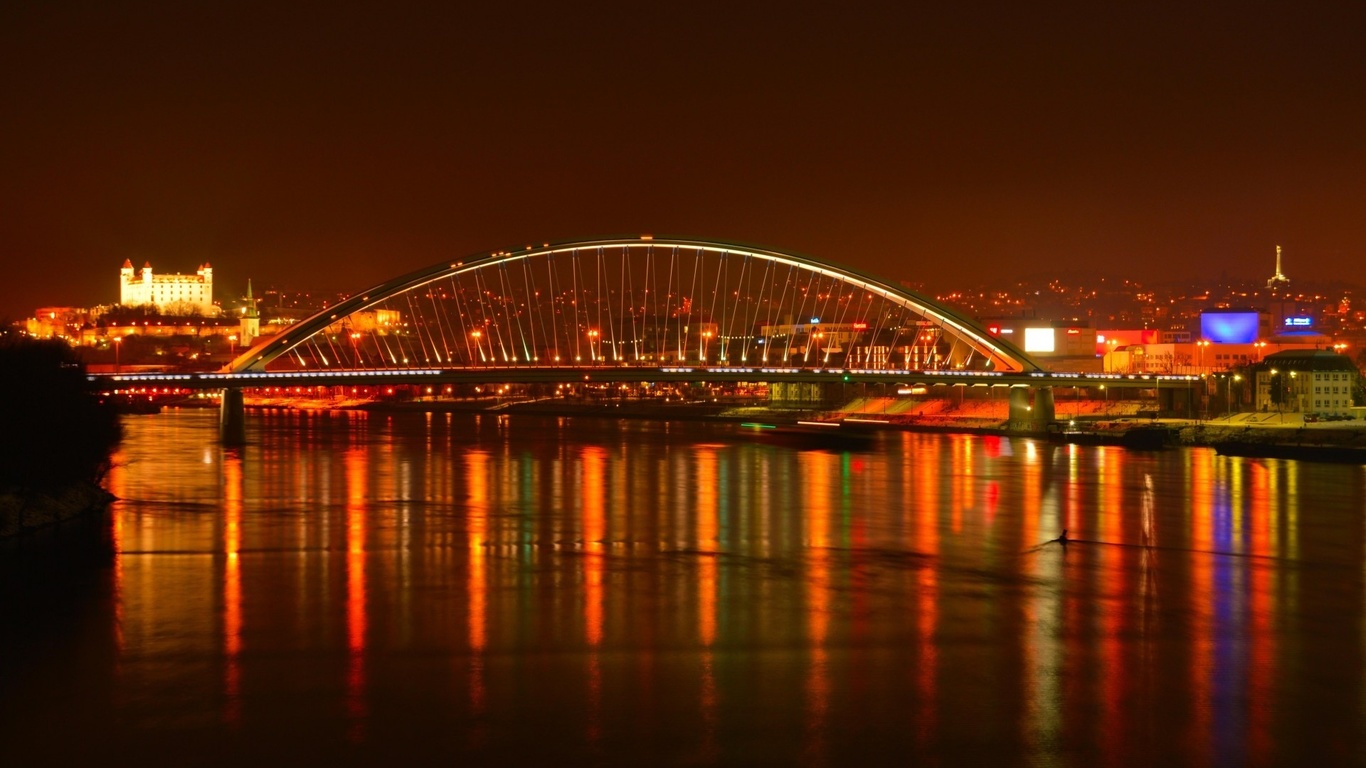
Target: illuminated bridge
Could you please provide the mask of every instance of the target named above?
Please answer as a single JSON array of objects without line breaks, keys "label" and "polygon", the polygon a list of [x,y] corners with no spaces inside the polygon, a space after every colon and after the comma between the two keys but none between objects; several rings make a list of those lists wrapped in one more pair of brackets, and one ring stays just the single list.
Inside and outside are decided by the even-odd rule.
[{"label": "illuminated bridge", "polygon": [[1152,386],[1153,382],[1046,372],[1017,346],[993,336],[971,319],[927,297],[863,272],[794,253],[731,243],[645,236],[542,244],[444,262],[379,284],[265,339],[217,374],[132,374],[112,377],[121,384],[225,389],[225,408],[240,407],[240,387],[373,383],[633,381],[685,381],[937,383],[1012,387],[1012,403],[1029,404],[1030,391],[1047,399],[1031,418],[1052,418],[1051,384]]}]

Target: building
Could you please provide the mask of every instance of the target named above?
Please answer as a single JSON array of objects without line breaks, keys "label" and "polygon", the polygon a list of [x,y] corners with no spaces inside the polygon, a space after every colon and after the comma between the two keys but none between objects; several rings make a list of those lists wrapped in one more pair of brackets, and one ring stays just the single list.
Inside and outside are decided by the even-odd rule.
[{"label": "building", "polygon": [[1088,320],[1079,319],[1045,320],[1017,317],[981,318],[990,335],[1011,342],[1020,347],[1046,369],[1087,372],[1100,372],[1102,359],[1098,353],[1098,333]]},{"label": "building", "polygon": [[1355,391],[1360,387],[1360,373],[1350,358],[1337,352],[1325,350],[1290,350],[1269,355],[1255,367],[1256,395],[1256,408],[1261,411],[1278,411],[1338,416],[1350,416]]},{"label": "building", "polygon": [[82,328],[91,322],[90,310],[71,307],[44,307],[36,310],[34,316],[28,319],[25,325],[25,329],[28,335],[35,338],[51,339],[53,338],[66,340],[70,343],[76,343]]},{"label": "building", "polygon": [[1200,339],[1218,345],[1246,345],[1275,336],[1276,329],[1273,325],[1271,315],[1263,309],[1250,308],[1225,308],[1204,310],[1199,313]]},{"label": "building", "polygon": [[120,305],[131,307],[153,305],[162,314],[199,314],[205,316],[213,316],[219,313],[213,302],[213,278],[211,266],[207,263],[200,266],[194,275],[171,274],[165,275],[155,275],[149,262],[137,274],[130,260],[125,260],[120,271]]}]

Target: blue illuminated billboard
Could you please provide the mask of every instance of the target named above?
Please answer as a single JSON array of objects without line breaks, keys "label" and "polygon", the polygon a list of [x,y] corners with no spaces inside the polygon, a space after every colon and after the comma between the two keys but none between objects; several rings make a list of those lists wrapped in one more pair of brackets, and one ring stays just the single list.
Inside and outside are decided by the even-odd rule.
[{"label": "blue illuminated billboard", "polygon": [[1255,312],[1203,312],[1201,316],[1201,338],[1217,343],[1234,344],[1249,344],[1257,341],[1259,328],[1259,314]]}]

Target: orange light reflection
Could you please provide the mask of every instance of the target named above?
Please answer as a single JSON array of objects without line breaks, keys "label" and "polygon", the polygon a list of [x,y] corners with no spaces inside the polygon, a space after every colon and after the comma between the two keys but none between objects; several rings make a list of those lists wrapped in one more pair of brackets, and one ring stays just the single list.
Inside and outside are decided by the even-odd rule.
[{"label": "orange light reflection", "polygon": [[827,643],[830,617],[830,542],[832,479],[839,468],[834,465],[834,456],[825,452],[804,452],[799,455],[800,475],[803,479],[806,499],[807,550],[809,554],[809,585],[806,602],[807,632],[810,651],[806,688],[807,707],[804,728],[804,755],[807,762],[824,763],[830,690]]},{"label": "orange light reflection", "polygon": [[471,451],[465,454],[465,476],[467,484],[468,506],[466,519],[468,552],[467,595],[467,608],[468,642],[471,652],[469,675],[469,691],[471,711],[475,714],[481,714],[485,708],[484,653],[487,643],[486,609],[487,591],[486,555],[487,545],[489,455],[482,451]]},{"label": "orange light reflection", "polygon": [[352,448],[345,453],[344,462],[347,486],[346,522],[347,626],[348,650],[347,695],[347,711],[350,724],[348,735],[354,742],[364,738],[364,720],[366,716],[364,655],[367,625],[365,584],[366,586],[366,508],[367,490],[366,457],[362,448]]},{"label": "orange light reflection", "polygon": [[240,663],[242,620],[242,592],[240,554],[241,544],[241,519],[243,503],[243,476],[241,456],[235,452],[224,452],[223,457],[224,548],[225,562],[223,598],[224,602],[223,639],[225,658],[225,721],[235,725],[240,721],[241,710],[240,689]]},{"label": "orange light reflection", "polygon": [[1190,604],[1192,649],[1189,672],[1192,707],[1186,738],[1187,753],[1191,755],[1193,764],[1211,764],[1211,711],[1214,707],[1211,676],[1215,673],[1214,603],[1226,596],[1213,594],[1214,530],[1214,501],[1216,480],[1213,469],[1214,451],[1198,451],[1193,453],[1190,467],[1191,509],[1189,522],[1191,579]]}]

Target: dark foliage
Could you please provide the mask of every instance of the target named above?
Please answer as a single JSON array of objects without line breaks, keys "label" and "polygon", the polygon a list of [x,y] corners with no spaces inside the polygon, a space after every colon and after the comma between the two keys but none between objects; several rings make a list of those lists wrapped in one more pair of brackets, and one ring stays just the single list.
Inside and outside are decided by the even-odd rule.
[{"label": "dark foliage", "polygon": [[101,478],[122,433],[113,404],[102,402],[73,350],[62,342],[0,339],[0,490],[44,490],[82,481],[95,481]]}]

